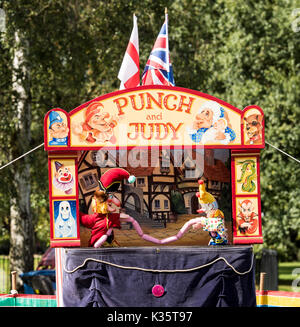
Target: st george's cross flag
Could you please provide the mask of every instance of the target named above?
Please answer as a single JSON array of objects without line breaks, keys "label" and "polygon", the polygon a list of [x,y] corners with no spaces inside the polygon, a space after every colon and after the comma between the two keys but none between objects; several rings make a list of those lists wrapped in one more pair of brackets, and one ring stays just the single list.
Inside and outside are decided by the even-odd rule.
[{"label": "st george's cross flag", "polygon": [[133,14],[133,27],[130,39],[123,60],[121,67],[118,74],[118,78],[121,82],[120,89],[124,89],[136,87],[140,85],[140,80],[139,57],[139,45],[138,34],[137,17]]},{"label": "st george's cross flag", "polygon": [[165,21],[162,27],[151,52],[142,76],[142,85],[167,85],[174,86],[175,84],[173,73],[172,65],[170,61],[169,47],[168,36],[168,16],[166,12],[165,17]]}]

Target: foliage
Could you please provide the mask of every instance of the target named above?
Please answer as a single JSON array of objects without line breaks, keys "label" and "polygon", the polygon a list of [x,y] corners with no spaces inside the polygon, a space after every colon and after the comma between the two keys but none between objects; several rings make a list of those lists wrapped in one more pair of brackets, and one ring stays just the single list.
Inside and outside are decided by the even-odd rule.
[{"label": "foliage", "polygon": [[299,287],[299,282],[297,282],[294,286],[292,283],[296,281],[296,277],[299,281],[299,277],[297,273],[299,270],[300,266],[300,262],[280,262],[278,265],[278,289],[279,291],[296,292],[300,290]]},{"label": "foliage", "polygon": [[[171,34],[176,40],[175,59],[173,54],[176,85],[186,85],[193,89],[197,89],[213,95],[240,108],[253,104],[259,105],[264,110],[266,117],[266,140],[296,157],[300,157],[299,139],[300,97],[297,88],[300,84],[299,59],[300,33],[294,32],[291,26],[294,18],[292,14],[297,2],[279,1],[217,1],[209,7],[204,3],[182,1],[173,3],[173,9],[180,8],[183,18],[179,26],[174,25]],[[299,164],[277,152],[267,144],[261,156],[261,182],[264,242],[263,246],[276,249],[281,258],[290,259],[296,256],[300,238],[300,204],[299,200],[300,192],[299,184],[300,170]],[[171,39],[170,44],[174,44]]]},{"label": "foliage", "polygon": [[[16,117],[12,107],[12,64],[13,36],[16,29],[20,30],[29,43],[27,62],[30,72],[30,90],[32,110],[31,147],[43,143],[43,117],[48,110],[54,107],[60,107],[68,111],[95,97],[120,88],[117,76],[132,28],[132,13],[136,14],[138,19],[140,46],[140,66],[142,71],[164,19],[164,8],[168,7],[169,19],[169,40],[176,85],[201,91],[213,95],[242,109],[251,104],[259,105],[266,113],[266,140],[300,159],[299,138],[300,103],[298,90],[300,81],[299,66],[300,32],[294,32],[291,26],[293,20],[292,11],[297,8],[297,2],[280,0],[255,1],[197,0],[152,1],[56,0],[20,0],[10,1],[0,0],[0,8],[4,8],[7,15],[6,32],[1,34],[0,51],[0,101],[1,105],[0,120],[0,160],[2,164],[15,157],[11,149],[18,136],[14,134]],[[266,145],[261,158],[261,182],[264,238],[264,246],[276,249],[283,258],[295,257],[300,238],[299,165]],[[32,171],[31,180],[32,187],[31,206],[34,214],[38,239],[47,238],[46,228],[48,217],[48,182],[46,154],[40,149],[30,155]],[[13,165],[0,172],[0,225],[8,232],[10,198],[15,192],[10,182],[14,170]]]}]

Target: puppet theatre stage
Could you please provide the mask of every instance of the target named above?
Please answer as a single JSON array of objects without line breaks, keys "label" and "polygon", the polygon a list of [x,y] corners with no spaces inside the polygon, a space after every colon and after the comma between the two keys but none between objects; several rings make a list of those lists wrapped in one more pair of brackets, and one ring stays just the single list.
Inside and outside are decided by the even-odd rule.
[{"label": "puppet theatre stage", "polygon": [[57,286],[57,294],[58,306],[69,307],[85,307],[89,306],[104,307],[256,307],[254,254],[252,246],[227,246],[213,247],[158,247],[88,248],[56,248]]}]

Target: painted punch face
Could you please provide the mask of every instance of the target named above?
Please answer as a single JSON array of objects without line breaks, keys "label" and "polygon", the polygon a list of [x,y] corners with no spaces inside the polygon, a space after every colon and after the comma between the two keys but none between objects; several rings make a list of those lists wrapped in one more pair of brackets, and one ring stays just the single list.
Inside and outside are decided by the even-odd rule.
[{"label": "painted punch face", "polygon": [[96,113],[98,114],[93,115],[89,121],[89,125],[93,128],[98,130],[101,132],[108,132],[112,131],[112,129],[109,124],[105,119],[106,119],[110,117],[109,113],[102,113],[104,114]]},{"label": "painted punch face", "polygon": [[111,192],[108,196],[108,200],[107,200],[109,204],[113,204],[118,207],[122,206],[121,205],[121,203]]},{"label": "painted punch face", "polygon": [[119,208],[121,206],[121,202],[111,193],[107,193],[103,191],[95,191],[92,206],[94,212],[101,213],[111,213],[116,211],[116,209],[113,205],[114,205]]}]

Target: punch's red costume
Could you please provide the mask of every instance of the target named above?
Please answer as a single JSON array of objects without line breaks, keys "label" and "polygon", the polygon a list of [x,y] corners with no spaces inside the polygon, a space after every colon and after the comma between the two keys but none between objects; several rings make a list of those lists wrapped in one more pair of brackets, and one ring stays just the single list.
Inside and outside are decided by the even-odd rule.
[{"label": "punch's red costume", "polygon": [[[121,229],[120,217],[120,213],[115,213],[113,208],[108,209],[109,213],[97,213],[98,210],[95,210],[96,213],[90,214],[79,213],[80,219],[80,223],[85,227],[91,229],[91,237],[89,241],[89,246],[93,246],[97,247],[99,246],[94,244],[103,236],[107,234],[108,230],[112,228],[116,228]],[[112,168],[105,172],[101,177],[99,181],[99,187],[100,191],[107,193],[111,193],[117,191],[123,179],[128,179],[129,184],[135,182],[135,177],[130,175],[125,169],[121,168]],[[121,204],[118,199],[108,198],[106,203],[113,203],[119,208]]]},{"label": "punch's red costume", "polygon": [[96,241],[102,236],[106,234],[109,228],[116,228],[120,229],[121,228],[120,221],[120,214],[118,213],[113,213],[105,214],[97,213],[89,215],[90,214],[84,214],[80,212],[80,221],[82,225],[92,230],[91,233],[91,237],[89,241],[89,246],[93,246]]}]

